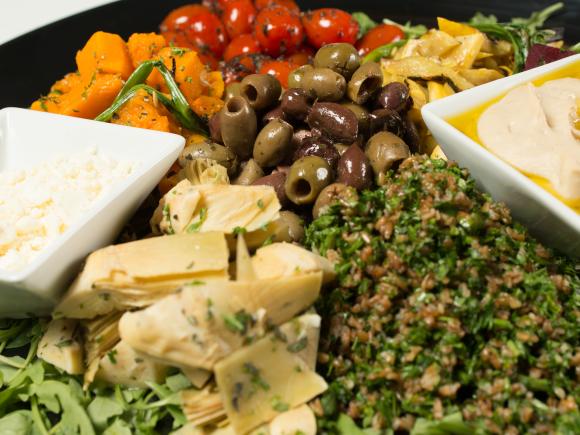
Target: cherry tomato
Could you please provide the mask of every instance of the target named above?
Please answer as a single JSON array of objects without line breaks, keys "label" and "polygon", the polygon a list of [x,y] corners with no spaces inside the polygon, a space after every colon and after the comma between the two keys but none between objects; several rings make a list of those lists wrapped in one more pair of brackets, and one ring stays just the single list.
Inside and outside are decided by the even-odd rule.
[{"label": "cherry tomato", "polygon": [[285,7],[288,9],[297,13],[300,13],[300,7],[296,4],[294,0],[256,0],[255,3],[256,9],[260,10],[272,6],[278,6]]},{"label": "cherry tomato", "polygon": [[171,32],[180,33],[189,43],[199,51],[205,54],[209,53],[220,58],[228,42],[228,38],[224,27],[219,18],[206,7],[198,4],[192,4],[183,6],[172,11],[163,21],[160,27],[162,34],[170,41]]},{"label": "cherry tomato", "polygon": [[315,52],[310,46],[304,46],[296,53],[286,57],[286,60],[296,65],[298,67],[310,63],[314,56]]},{"label": "cherry tomato", "polygon": [[258,72],[264,62],[272,59],[259,53],[254,54],[249,54],[236,56],[225,63],[222,68],[222,74],[226,85],[233,82],[241,81],[246,76]]},{"label": "cherry tomato", "polygon": [[378,47],[403,39],[405,36],[404,32],[397,26],[389,24],[381,24],[368,31],[362,38],[357,41],[356,47],[360,55],[363,56]]},{"label": "cherry tomato", "polygon": [[262,48],[264,53],[276,57],[282,54],[293,54],[303,42],[304,38],[304,30],[299,15],[283,7],[277,6],[271,6],[260,11],[256,19],[254,31],[259,44]]},{"label": "cherry tomato", "polygon": [[234,0],[226,4],[222,19],[228,34],[230,38],[234,38],[239,35],[251,32],[253,23],[256,16],[256,10],[251,0]]},{"label": "cherry tomato", "polygon": [[288,88],[288,77],[291,72],[299,66],[289,61],[279,60],[270,60],[263,62],[261,67],[258,72],[261,74],[268,74],[272,75],[278,79],[284,88]]},{"label": "cherry tomato", "polygon": [[260,53],[260,47],[255,38],[252,34],[242,34],[233,39],[228,46],[225,51],[223,57],[226,62],[233,58],[240,55],[245,54]]},{"label": "cherry tomato", "polygon": [[354,45],[359,30],[359,26],[352,16],[346,12],[338,9],[328,8],[323,8],[305,13],[302,19],[308,41],[314,48],[319,48],[326,44],[342,42],[348,43]]},{"label": "cherry tomato", "polygon": [[224,10],[226,5],[232,1],[233,0],[202,0],[202,5],[206,7],[212,11],[214,13],[221,16]]}]

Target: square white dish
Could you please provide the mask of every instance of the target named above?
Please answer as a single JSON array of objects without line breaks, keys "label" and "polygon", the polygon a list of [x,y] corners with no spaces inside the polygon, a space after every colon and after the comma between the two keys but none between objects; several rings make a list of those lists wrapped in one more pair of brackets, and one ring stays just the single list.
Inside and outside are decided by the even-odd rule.
[{"label": "square white dish", "polygon": [[[127,221],[175,161],[183,148],[185,139],[177,135],[16,108],[0,109],[0,172],[31,168],[58,156],[72,155],[86,149],[94,149],[120,162],[129,162],[134,165],[128,177],[111,186],[85,213],[44,249],[23,270],[13,271],[0,270],[0,317],[21,317],[29,314],[39,315],[48,314],[79,268],[80,263],[91,252],[112,242]],[[9,222],[0,222],[0,225],[9,225]]]},{"label": "square white dish", "polygon": [[580,257],[580,215],[520,172],[457,129],[448,122],[450,118],[463,114],[505,94],[509,90],[575,63],[580,67],[580,55],[576,55],[546,65],[473,88],[443,99],[430,103],[423,107],[422,114],[424,120],[446,155],[468,169],[477,182],[479,187],[490,194],[495,200],[504,202],[510,209],[514,218],[527,226],[532,234],[545,244],[574,257]]}]

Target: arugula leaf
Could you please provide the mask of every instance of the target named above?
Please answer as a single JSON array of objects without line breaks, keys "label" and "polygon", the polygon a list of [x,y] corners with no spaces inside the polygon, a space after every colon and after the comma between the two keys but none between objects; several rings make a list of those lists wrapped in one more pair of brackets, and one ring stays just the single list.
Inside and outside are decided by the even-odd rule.
[{"label": "arugula leaf", "polygon": [[580,53],[580,42],[576,44],[570,47],[569,46],[569,50],[573,51],[577,53]]},{"label": "arugula leaf", "polygon": [[363,429],[359,428],[353,420],[349,416],[345,414],[341,414],[338,419],[336,427],[340,435],[377,435],[380,433],[372,429]]},{"label": "arugula leaf", "polygon": [[93,400],[89,405],[87,409],[88,413],[97,428],[105,428],[110,418],[121,415],[124,411],[124,407],[117,401],[111,397],[97,396]]},{"label": "arugula leaf", "polygon": [[352,17],[356,20],[359,25],[359,29],[358,38],[360,38],[366,34],[370,30],[379,25],[364,12],[352,12]]},{"label": "arugula leaf", "polygon": [[474,428],[465,422],[464,421],[461,413],[457,412],[449,415],[440,420],[435,421],[422,418],[419,418],[416,422],[411,432],[411,435],[469,435],[474,433]]},{"label": "arugula leaf", "polygon": [[425,34],[428,30],[426,26],[421,24],[417,25],[412,25],[410,20],[403,24],[398,23],[389,19],[383,19],[383,23],[397,26],[405,33],[406,39],[415,39]]},{"label": "arugula leaf", "polygon": [[6,415],[0,419],[0,435],[25,435],[32,434],[32,421],[31,412],[26,410],[19,410]]},{"label": "arugula leaf", "polygon": [[404,39],[387,44],[379,47],[373,50],[364,57],[363,63],[368,62],[378,62],[381,58],[390,56],[395,48],[401,47],[405,45],[408,40]]}]

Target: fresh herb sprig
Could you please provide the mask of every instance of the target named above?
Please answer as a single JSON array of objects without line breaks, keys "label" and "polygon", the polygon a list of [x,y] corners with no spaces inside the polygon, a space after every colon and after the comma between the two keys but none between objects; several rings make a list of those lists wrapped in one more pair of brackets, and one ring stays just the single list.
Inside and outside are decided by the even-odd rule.
[{"label": "fresh herb sprig", "polygon": [[478,13],[469,21],[469,25],[494,38],[508,41],[512,44],[514,51],[514,61],[515,67],[514,72],[519,72],[523,70],[530,47],[535,44],[544,44],[561,37],[556,30],[550,29],[543,29],[545,22],[555,13],[564,7],[564,3],[560,2],[552,5],[540,11],[532,13],[530,17],[526,18],[514,18],[508,22],[498,22],[497,16]]}]

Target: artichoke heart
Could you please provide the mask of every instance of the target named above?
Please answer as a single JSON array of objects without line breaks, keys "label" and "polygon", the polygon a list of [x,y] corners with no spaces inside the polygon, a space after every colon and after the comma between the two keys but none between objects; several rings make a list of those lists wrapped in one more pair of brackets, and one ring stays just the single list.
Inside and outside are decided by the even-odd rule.
[{"label": "artichoke heart", "polygon": [[151,224],[153,231],[160,231],[166,234],[177,234],[187,232],[196,232],[219,231],[229,234],[233,233],[236,228],[243,228],[249,232],[257,230],[278,219],[281,206],[273,188],[269,186],[244,186],[221,184],[202,184],[194,185],[188,180],[184,180],[179,183],[162,198],[158,209],[154,214]]},{"label": "artichoke heart", "polygon": [[229,253],[223,233],[212,232],[200,234],[184,234],[146,239],[119,245],[110,246],[92,253],[88,258],[84,268],[55,310],[55,317],[81,318],[88,319],[117,310],[124,310],[149,305],[165,296],[174,292],[186,283],[193,281],[227,281],[228,259]]},{"label": "artichoke heart", "polygon": [[84,372],[83,351],[82,345],[79,339],[79,326],[77,320],[65,319],[55,319],[50,322],[45,332],[38,345],[37,356],[41,359],[55,366],[72,375],[82,374]]},{"label": "artichoke heart", "polygon": [[312,304],[318,297],[322,282],[322,271],[299,275],[247,281],[209,282],[201,285],[184,287],[181,292],[167,297],[142,311],[124,313],[119,326],[121,337],[138,351],[167,364],[179,367],[213,369],[215,363],[243,345],[264,333],[265,323],[279,325],[289,320]]},{"label": "artichoke heart", "polygon": [[[238,350],[215,365],[215,377],[229,421],[236,433],[246,433],[264,423],[268,422],[287,410],[304,404],[326,390],[327,384],[298,354],[306,344],[302,341],[290,342],[274,333]],[[289,322],[290,328],[293,322]],[[285,325],[280,329],[285,329]]]}]

